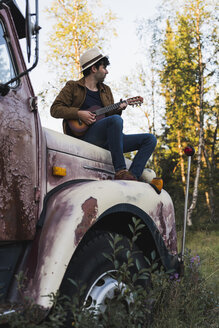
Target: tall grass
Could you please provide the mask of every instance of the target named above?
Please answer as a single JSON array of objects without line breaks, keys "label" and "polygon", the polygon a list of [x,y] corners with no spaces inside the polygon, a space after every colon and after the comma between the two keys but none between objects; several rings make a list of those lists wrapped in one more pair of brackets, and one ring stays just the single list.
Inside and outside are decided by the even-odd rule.
[{"label": "tall grass", "polygon": [[[200,268],[200,272],[207,285],[213,290],[214,290],[217,295],[219,295],[219,225],[205,225],[207,226],[202,226],[200,230],[196,230],[189,228],[187,229],[186,238],[186,248],[191,250],[191,256],[199,255],[201,262]],[[182,231],[178,231],[178,249],[181,250],[181,245]]]}]

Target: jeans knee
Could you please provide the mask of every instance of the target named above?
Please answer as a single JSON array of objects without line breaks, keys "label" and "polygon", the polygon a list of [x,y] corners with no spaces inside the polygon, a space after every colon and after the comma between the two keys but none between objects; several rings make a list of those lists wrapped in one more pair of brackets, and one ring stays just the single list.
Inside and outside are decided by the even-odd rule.
[{"label": "jeans knee", "polygon": [[145,142],[150,145],[153,149],[156,147],[157,142],[157,138],[152,134],[148,134],[146,135],[145,136]]},{"label": "jeans knee", "polygon": [[109,124],[115,126],[122,128],[123,128],[123,120],[121,116],[116,114],[114,115],[112,115],[108,117],[109,121]]},{"label": "jeans knee", "polygon": [[151,139],[151,143],[154,147],[155,148],[157,144],[157,138],[152,134],[150,135]]}]

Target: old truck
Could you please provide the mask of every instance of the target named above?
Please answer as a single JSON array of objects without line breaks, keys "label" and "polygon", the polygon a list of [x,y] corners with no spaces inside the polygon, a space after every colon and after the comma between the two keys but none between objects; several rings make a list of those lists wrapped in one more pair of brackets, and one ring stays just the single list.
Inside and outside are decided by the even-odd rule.
[{"label": "old truck", "polygon": [[[107,240],[109,233],[121,235],[125,244],[130,237],[130,225],[135,217],[143,223],[142,233],[136,242],[136,247],[140,252],[142,261],[155,250],[157,260],[167,269],[179,270],[174,210],[170,195],[163,189],[159,190],[152,182],[153,171],[146,168],[143,174],[148,182],[114,180],[114,172],[110,153],[106,150],[72,137],[42,127],[37,106],[37,100],[28,73],[36,66],[38,59],[38,37],[40,29],[38,25],[38,4],[36,0],[36,13],[30,14],[28,0],[26,0],[26,13],[24,17],[13,0],[0,0],[0,177],[0,289],[1,306],[6,314],[13,310],[12,304],[21,304],[23,296],[30,297],[33,302],[48,310],[52,305],[49,295],[58,291],[72,293],[68,278],[76,279],[80,278],[87,286],[84,299],[90,298],[93,303],[102,304],[109,293],[114,291],[116,279],[111,274],[115,269],[103,254],[113,252]],[[19,40],[26,37],[28,59],[31,54],[31,37],[36,41],[34,62],[27,69]],[[16,278],[21,272],[25,277],[25,282],[21,292]],[[35,16],[35,22],[30,18]],[[126,165],[131,165],[128,159]]]}]

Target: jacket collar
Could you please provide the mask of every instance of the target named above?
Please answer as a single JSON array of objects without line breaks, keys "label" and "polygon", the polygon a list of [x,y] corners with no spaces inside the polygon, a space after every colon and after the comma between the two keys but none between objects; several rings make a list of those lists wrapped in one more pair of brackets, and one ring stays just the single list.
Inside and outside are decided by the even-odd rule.
[{"label": "jacket collar", "polygon": [[[84,77],[76,81],[80,86],[85,87],[85,78]],[[105,88],[104,87],[104,83],[98,83],[98,87],[100,90],[104,90]]]}]

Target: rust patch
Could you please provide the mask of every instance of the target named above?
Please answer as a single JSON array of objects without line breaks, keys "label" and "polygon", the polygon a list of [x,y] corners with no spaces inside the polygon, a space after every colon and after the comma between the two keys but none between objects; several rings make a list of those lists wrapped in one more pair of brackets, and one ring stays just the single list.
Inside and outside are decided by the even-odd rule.
[{"label": "rust patch", "polygon": [[85,201],[82,205],[82,210],[84,214],[81,222],[77,227],[75,231],[75,245],[78,245],[79,242],[88,229],[96,220],[98,209],[97,203],[97,199],[91,197]]},{"label": "rust patch", "polygon": [[167,205],[163,206],[163,218],[165,218],[166,231],[165,238],[166,243],[167,247],[174,255],[177,254],[177,238],[175,220],[175,216],[173,207],[171,203],[170,203]]},{"label": "rust patch", "polygon": [[63,220],[71,220],[71,216],[73,209],[73,205],[68,203],[67,201],[62,201],[62,192],[59,194],[55,194],[49,201],[47,205],[47,213],[44,225],[42,230],[39,230],[35,237],[30,254],[27,260],[25,274],[27,278],[27,288],[25,292],[26,297],[37,300],[40,296],[40,287],[43,279],[41,275],[45,276],[45,272],[41,269],[46,265],[48,258],[51,258],[51,250],[57,242],[57,237],[62,228],[61,228]]},{"label": "rust patch", "polygon": [[26,102],[27,96],[22,88],[16,93],[11,91],[7,96],[1,99],[0,106],[0,150],[1,148],[0,157],[0,222],[2,225],[0,236],[0,240],[28,240],[33,239],[35,232],[37,208],[34,197],[34,187],[36,184],[36,172],[37,168],[36,159],[35,119],[33,115],[30,111]]},{"label": "rust patch", "polygon": [[177,250],[177,239],[176,230],[174,226],[170,232],[169,237],[169,247],[172,251],[173,254],[177,254],[178,253]]},{"label": "rust patch", "polygon": [[157,226],[166,246],[173,255],[177,254],[177,239],[175,221],[174,209],[171,203],[167,204],[163,204],[161,201],[157,206],[154,211],[149,213],[149,214],[152,218]]}]

